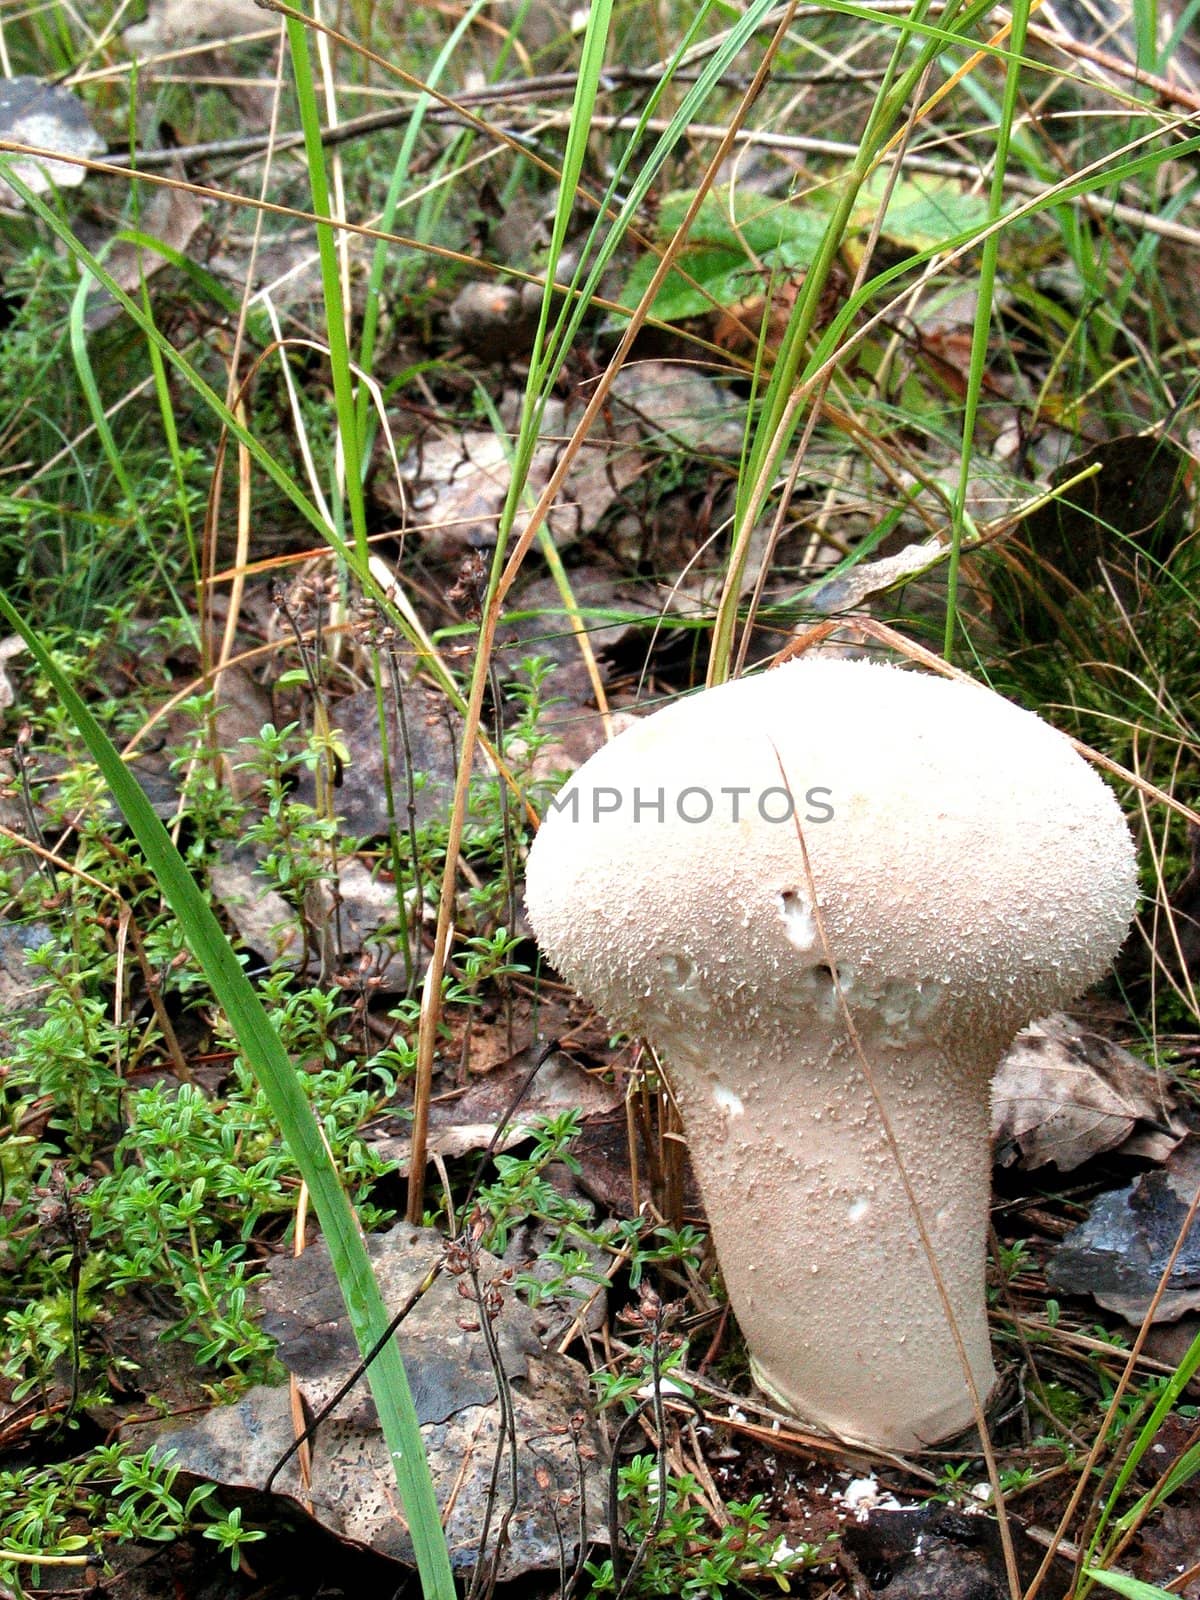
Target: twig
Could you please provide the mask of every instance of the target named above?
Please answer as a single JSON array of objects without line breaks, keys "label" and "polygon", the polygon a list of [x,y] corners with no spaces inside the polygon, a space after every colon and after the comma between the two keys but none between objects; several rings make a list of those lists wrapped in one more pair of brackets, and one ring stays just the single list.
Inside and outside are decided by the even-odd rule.
[{"label": "twig", "polygon": [[[496,1336],[494,1322],[503,1304],[499,1283],[493,1282],[484,1291],[479,1274],[477,1247],[486,1221],[481,1212],[447,1251],[447,1271],[467,1273],[496,1387],[499,1416],[498,1436],[477,1547],[476,1562],[466,1600],[491,1600],[498,1579],[501,1559],[508,1540],[508,1531],[519,1500],[519,1464],[515,1414],[511,1389]],[[486,1560],[486,1551],[506,1448],[509,1459],[509,1499],[499,1527],[490,1562]]]}]

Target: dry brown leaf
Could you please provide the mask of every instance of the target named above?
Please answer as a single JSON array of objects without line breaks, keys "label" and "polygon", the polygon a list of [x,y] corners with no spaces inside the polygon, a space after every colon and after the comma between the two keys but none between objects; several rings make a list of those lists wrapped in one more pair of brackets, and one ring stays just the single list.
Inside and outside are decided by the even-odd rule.
[{"label": "dry brown leaf", "polygon": [[[518,1494],[498,1575],[506,1581],[537,1570],[558,1571],[561,1538],[571,1551],[580,1512],[580,1475],[567,1427],[572,1416],[581,1416],[586,1502],[592,1519],[604,1502],[603,1447],[590,1413],[586,1374],[578,1362],[544,1352],[534,1333],[532,1312],[507,1288],[493,1330],[510,1386],[517,1434]],[[459,1291],[466,1279],[443,1276],[418,1300],[400,1329],[404,1356],[453,1561],[459,1568],[472,1565],[500,1439],[496,1384],[472,1305]],[[311,1499],[317,1519],[334,1532],[400,1562],[412,1563],[412,1548],[383,1437],[366,1383],[361,1380],[312,1439]],[[318,1242],[298,1258],[277,1258],[261,1294],[269,1310],[265,1326],[280,1340],[279,1356],[296,1378],[308,1409],[316,1414],[357,1366],[358,1353],[324,1244]],[[196,1426],[156,1433],[159,1448],[176,1451],[175,1464],[186,1471],[232,1487],[259,1490],[294,1436],[287,1388],[257,1388],[232,1407],[216,1407]],[[403,1306],[442,1252],[441,1234],[402,1225],[367,1239],[373,1266],[388,1306]],[[302,1504],[308,1497],[293,1456],[275,1480],[276,1491]],[[478,1268],[484,1284],[501,1279],[502,1264],[482,1251]],[[510,1502],[507,1467],[492,1520],[493,1533]]]},{"label": "dry brown leaf", "polygon": [[993,1079],[993,1137],[997,1163],[1030,1169],[1050,1164],[1068,1172],[1097,1154],[1116,1149],[1162,1161],[1183,1137],[1187,1129],[1172,1116],[1174,1102],[1163,1082],[1136,1057],[1061,1013],[1054,1013],[1021,1031]]},{"label": "dry brown leaf", "polygon": [[[206,215],[204,202],[188,190],[161,186],[152,189],[142,204],[135,231],[157,241],[183,255]],[[167,256],[152,247],[147,247],[128,239],[118,239],[105,257],[105,267],[119,288],[130,294],[169,263]],[[121,307],[105,288],[96,284],[89,296],[85,325],[90,333],[108,324],[121,314]]]},{"label": "dry brown leaf", "polygon": [[[529,1138],[529,1125],[534,1118],[559,1114],[568,1109],[580,1109],[585,1119],[605,1115],[623,1101],[623,1088],[584,1071],[564,1052],[553,1052],[542,1064],[528,1088],[521,1092],[539,1051],[532,1045],[475,1079],[457,1099],[435,1100],[431,1108],[427,1153],[449,1158],[488,1148],[502,1122],[512,1119],[495,1147],[504,1150]],[[407,1173],[410,1142],[408,1132],[371,1141],[372,1152],[386,1160],[394,1160],[400,1173]],[[492,1031],[503,1038],[503,1023],[492,1023]]]}]

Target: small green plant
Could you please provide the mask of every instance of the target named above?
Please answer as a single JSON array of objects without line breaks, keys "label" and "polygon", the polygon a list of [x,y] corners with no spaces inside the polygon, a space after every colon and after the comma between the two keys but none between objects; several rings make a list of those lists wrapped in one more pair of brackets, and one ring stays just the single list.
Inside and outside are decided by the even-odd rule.
[{"label": "small green plant", "polygon": [[456,962],[461,974],[461,982],[447,992],[447,999],[463,1003],[478,1003],[480,989],[487,985],[499,983],[509,977],[527,974],[530,970],[529,965],[514,958],[523,941],[520,935],[511,933],[503,926],[498,926],[492,934],[471,936],[466,940]]},{"label": "small green plant", "polygon": [[1021,1239],[1010,1244],[997,1242],[992,1258],[999,1283],[989,1286],[988,1295],[991,1304],[998,1300],[1004,1289],[1030,1267],[1032,1259],[1027,1243]]},{"label": "small green plant", "polygon": [[40,1588],[46,1562],[87,1552],[89,1559],[103,1561],[110,1545],[131,1540],[166,1542],[196,1527],[208,1528],[214,1516],[229,1521],[218,1509],[214,1484],[199,1484],[184,1496],[177,1488],[178,1468],[171,1463],[171,1452],[135,1451],[122,1442],[98,1447],[78,1459],[33,1471],[0,1471],[0,1583],[23,1595],[25,1579]]},{"label": "small green plant", "polygon": [[618,1498],[627,1515],[624,1532],[636,1554],[632,1585],[618,1577],[612,1560],[586,1564],[596,1595],[622,1594],[647,1597],[680,1596],[684,1600],[717,1600],[728,1592],[743,1592],[750,1584],[772,1581],[786,1592],[788,1575],[829,1557],[810,1544],[791,1545],[781,1536],[771,1534],[761,1494],[744,1503],[731,1502],[726,1505],[729,1523],[715,1530],[703,1506],[698,1481],[690,1474],[667,1474],[665,1496],[660,1500],[660,1468],[654,1455],[639,1455],[618,1470]]},{"label": "small green plant", "polygon": [[941,1464],[938,1473],[938,1484],[932,1498],[953,1505],[959,1505],[970,1502],[974,1498],[973,1486],[978,1477],[979,1470],[976,1462],[971,1459],[956,1463],[948,1462]]},{"label": "small green plant", "polygon": [[245,1546],[267,1537],[265,1530],[244,1528],[242,1524],[242,1507],[236,1507],[203,1529],[202,1537],[215,1541],[220,1550],[229,1555],[232,1570],[238,1571],[242,1564],[242,1553]]},{"label": "small green plant", "polygon": [[579,1133],[583,1114],[575,1108],[550,1117],[532,1119],[529,1130],[533,1141],[531,1150],[523,1156],[500,1154],[494,1158],[496,1178],[477,1187],[476,1204],[489,1223],[482,1243],[497,1255],[503,1255],[513,1230],[530,1217],[548,1223],[564,1235],[589,1229],[593,1213],[585,1202],[562,1195],[546,1174],[553,1163],[562,1163],[569,1171],[579,1172],[579,1164],[569,1148]]},{"label": "small green plant", "polygon": [[315,909],[309,897],[313,891],[333,878],[335,871],[335,848],[340,832],[336,818],[321,815],[315,807],[293,797],[296,774],[303,768],[316,771],[326,759],[322,741],[314,736],[297,749],[297,724],[278,729],[266,723],[255,738],[242,741],[250,753],[239,766],[259,779],[262,797],[245,824],[243,839],[256,852],[257,870],[292,906],[303,936],[304,947],[314,960],[320,961],[320,940]]}]

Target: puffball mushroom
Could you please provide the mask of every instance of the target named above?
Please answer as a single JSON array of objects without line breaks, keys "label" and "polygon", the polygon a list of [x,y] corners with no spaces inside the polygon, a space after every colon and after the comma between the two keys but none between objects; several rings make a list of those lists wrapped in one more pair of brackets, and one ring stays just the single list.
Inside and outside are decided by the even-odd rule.
[{"label": "puffball mushroom", "polygon": [[1069,1002],[1104,972],[1126,936],[1136,899],[1136,859],[1128,828],[1111,791],[1057,730],[981,686],[864,662],[816,657],[678,700],[636,724],[591,758],[556,798],[529,852],[527,914],[548,960],[614,1024],[646,1037],[658,1051],[678,1105],[728,1293],[761,1387],[792,1414],[849,1442],[911,1451],[957,1434],[975,1419],[965,1373],[880,1113],[886,1112],[956,1321],[977,1394],[985,1401],[995,1379],[986,1318],[985,1253],[990,1194],[989,1081],[1009,1042],[1030,1019]]}]

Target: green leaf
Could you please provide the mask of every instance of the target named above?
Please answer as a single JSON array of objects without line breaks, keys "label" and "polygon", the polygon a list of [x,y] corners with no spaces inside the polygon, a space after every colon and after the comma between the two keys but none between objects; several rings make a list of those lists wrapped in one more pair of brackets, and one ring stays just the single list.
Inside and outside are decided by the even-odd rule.
[{"label": "green leaf", "polygon": [[[724,188],[706,195],[678,263],[699,288],[672,271],[657,295],[652,314],[661,321],[674,321],[709,311],[714,303],[728,307],[763,291],[770,275],[805,271],[813,258],[827,223],[828,205],[810,196],[801,204]],[[693,197],[687,191],[665,195],[660,207],[656,237],[665,242],[679,226]],[[648,285],[658,262],[653,255],[645,255],[636,263],[620,293],[621,304],[634,308]]]},{"label": "green leaf", "polygon": [[[976,228],[983,229],[988,219],[988,204],[985,196],[967,192],[953,180],[918,174],[900,178],[894,186],[882,228],[883,236],[894,243],[917,251],[935,247],[952,236]],[[881,169],[876,171],[860,191],[848,225],[852,230],[870,227],[884,200],[889,173]]]}]

